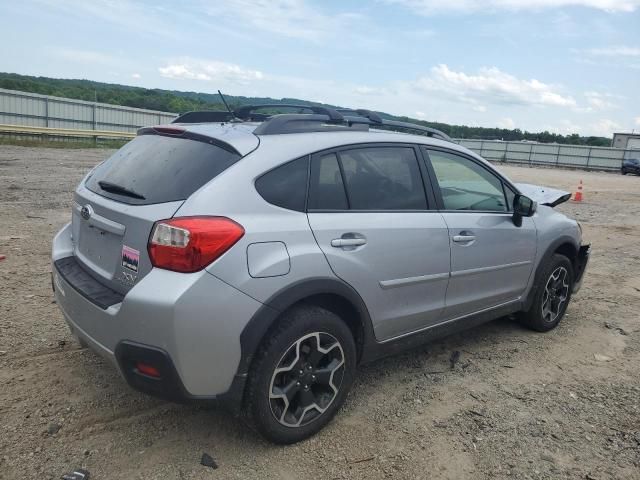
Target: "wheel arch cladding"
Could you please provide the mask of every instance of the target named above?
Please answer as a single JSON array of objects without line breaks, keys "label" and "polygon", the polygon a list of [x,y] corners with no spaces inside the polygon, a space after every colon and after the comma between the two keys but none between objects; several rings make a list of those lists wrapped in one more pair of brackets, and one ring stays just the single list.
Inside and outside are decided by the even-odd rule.
[{"label": "wheel arch cladding", "polygon": [[562,254],[567,257],[575,268],[575,262],[577,258],[578,248],[574,242],[565,241],[559,245],[555,248],[554,253]]},{"label": "wheel arch cladding", "polygon": [[536,268],[533,285],[527,297],[524,307],[525,311],[531,307],[540,282],[540,276],[544,267],[543,266],[550,261],[554,254],[560,254],[567,257],[575,270],[575,262],[577,258],[577,254],[579,247],[576,240],[569,236],[561,236],[554,240],[547,248]]},{"label": "wheel arch cladding", "polygon": [[354,336],[357,350],[358,360],[360,360],[364,345],[373,338],[373,331],[368,311],[364,302],[356,291],[350,286],[340,280],[328,278],[317,278],[302,281],[289,286],[274,294],[254,315],[242,331],[240,340],[242,351],[241,363],[238,368],[238,375],[246,375],[256,352],[262,341],[284,313],[294,307],[305,304],[317,305],[338,315],[347,325]]},{"label": "wheel arch cladding", "polygon": [[340,294],[334,293],[319,293],[305,298],[293,304],[290,308],[303,304],[319,306],[337,315],[349,328],[356,344],[356,352],[358,361],[360,360],[364,343],[365,331],[364,324],[365,320],[362,318],[362,314],[356,306],[349,300]]}]

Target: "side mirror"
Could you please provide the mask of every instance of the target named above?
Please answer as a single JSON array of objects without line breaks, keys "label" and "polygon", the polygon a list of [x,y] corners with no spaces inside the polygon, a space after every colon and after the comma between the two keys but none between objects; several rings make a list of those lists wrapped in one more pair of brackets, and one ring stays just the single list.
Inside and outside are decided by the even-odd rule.
[{"label": "side mirror", "polygon": [[520,194],[516,194],[514,198],[513,205],[513,220],[515,225],[519,227],[522,225],[522,217],[530,217],[534,215],[537,209],[537,203],[528,197]]}]

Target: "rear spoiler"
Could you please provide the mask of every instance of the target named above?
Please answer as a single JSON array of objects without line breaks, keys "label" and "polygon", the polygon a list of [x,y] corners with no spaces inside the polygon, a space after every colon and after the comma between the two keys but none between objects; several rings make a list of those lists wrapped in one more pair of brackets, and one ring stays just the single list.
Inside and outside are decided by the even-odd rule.
[{"label": "rear spoiler", "polygon": [[219,139],[205,135],[190,131],[178,125],[157,125],[159,126],[148,127],[144,127],[137,130],[137,136],[148,135],[155,135],[172,137],[177,138],[183,138],[210,144],[217,146],[231,153],[241,156],[243,155],[232,145]]}]

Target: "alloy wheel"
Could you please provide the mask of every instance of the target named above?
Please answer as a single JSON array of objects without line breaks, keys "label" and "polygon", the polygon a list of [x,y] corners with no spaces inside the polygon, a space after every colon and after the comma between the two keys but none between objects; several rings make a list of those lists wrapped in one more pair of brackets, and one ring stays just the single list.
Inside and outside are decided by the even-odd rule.
[{"label": "alloy wheel", "polygon": [[568,272],[565,267],[559,266],[553,272],[550,276],[545,286],[542,301],[542,316],[545,322],[550,323],[554,322],[561,314],[568,298],[569,294],[569,289]]},{"label": "alloy wheel", "polygon": [[289,427],[298,427],[309,424],[322,415],[333,402],[338,394],[344,376],[345,360],[344,352],[340,343],[333,335],[322,332],[314,332],[301,337],[289,347],[278,363],[272,376],[269,388],[269,401],[272,414],[280,424]]}]

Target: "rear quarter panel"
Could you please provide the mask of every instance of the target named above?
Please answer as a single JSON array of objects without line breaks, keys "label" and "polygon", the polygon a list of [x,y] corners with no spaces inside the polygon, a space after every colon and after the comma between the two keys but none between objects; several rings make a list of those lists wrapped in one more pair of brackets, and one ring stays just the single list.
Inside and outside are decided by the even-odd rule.
[{"label": "rear quarter panel", "polygon": [[[275,166],[298,157],[293,157],[285,151],[279,151],[272,155],[258,154],[259,149],[231,167],[189,198],[177,212],[176,216],[201,215],[218,215],[228,217],[242,225],[245,230],[244,236],[225,254],[206,268],[208,272],[259,301],[264,303],[275,294],[288,286],[309,278],[335,278],[311,231],[306,214],[289,210],[269,204],[259,195],[254,186],[255,179]],[[273,268],[283,274],[258,278],[252,277],[249,270],[247,253],[249,246],[266,242],[280,242],[284,244],[289,256],[290,265],[287,273],[275,264],[283,260],[278,256],[273,256],[274,266],[261,264],[261,269],[268,271]]]}]

